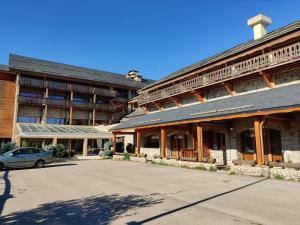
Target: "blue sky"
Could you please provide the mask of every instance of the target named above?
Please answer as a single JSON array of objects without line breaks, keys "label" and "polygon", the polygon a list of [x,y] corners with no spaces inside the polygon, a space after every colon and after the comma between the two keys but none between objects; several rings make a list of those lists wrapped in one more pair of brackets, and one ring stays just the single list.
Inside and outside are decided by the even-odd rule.
[{"label": "blue sky", "polygon": [[300,19],[300,1],[278,0],[209,0],[205,1],[193,0],[110,0],[103,1],[95,0],[0,0],[0,64],[8,64],[8,54],[12,53],[86,67],[121,73],[126,73],[131,69],[139,70],[142,75],[149,78],[158,79],[176,70],[241,43],[252,39],[252,29],[246,25],[247,19],[261,12],[271,17],[274,23],[267,29],[270,31]]}]

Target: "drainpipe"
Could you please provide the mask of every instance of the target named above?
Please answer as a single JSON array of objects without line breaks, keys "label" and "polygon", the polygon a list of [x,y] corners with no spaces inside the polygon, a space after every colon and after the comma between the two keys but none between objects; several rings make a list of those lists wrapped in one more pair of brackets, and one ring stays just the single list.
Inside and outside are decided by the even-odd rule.
[{"label": "drainpipe", "polygon": [[264,144],[263,135],[264,137],[263,130],[263,126],[266,120],[265,117],[260,125],[260,133],[262,134],[260,138],[261,138],[261,142],[262,154],[262,161],[264,165],[265,163],[264,148]]}]

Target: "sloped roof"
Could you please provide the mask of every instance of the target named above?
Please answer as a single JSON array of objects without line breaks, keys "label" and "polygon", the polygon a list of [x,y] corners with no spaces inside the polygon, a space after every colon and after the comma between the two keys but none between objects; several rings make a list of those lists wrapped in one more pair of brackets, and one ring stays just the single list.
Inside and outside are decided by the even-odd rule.
[{"label": "sloped roof", "polygon": [[142,89],[146,89],[167,81],[177,77],[186,73],[202,67],[220,60],[231,56],[237,54],[241,52],[257,46],[265,43],[271,40],[300,29],[300,20],[299,20],[295,22],[268,33],[261,38],[256,40],[251,40],[242,44],[236,46],[213,56],[197,62],[182,69],[176,71],[168,75],[157,81],[152,83]]},{"label": "sloped roof", "polygon": [[88,126],[68,125],[59,125],[47,124],[20,123],[18,126],[19,136],[24,137],[62,137],[60,138],[66,137],[73,138],[71,137],[78,138],[111,138],[112,136],[110,132],[102,130],[103,129],[97,129],[97,127]]},{"label": "sloped roof", "polygon": [[10,54],[9,59],[9,68],[11,69],[48,74],[65,77],[99,82],[119,85],[136,88],[138,89],[143,87],[153,82],[153,80],[148,79],[144,79],[140,82],[128,78],[124,75],[110,72],[92,69],[65,64],[49,61],[27,57],[13,54]]},{"label": "sloped roof", "polygon": [[113,128],[113,130],[117,130],[160,124],[183,121],[187,120],[202,119],[224,116],[229,115],[250,113],[275,109],[287,108],[294,106],[300,106],[300,84],[293,84],[295,85],[284,86],[261,91],[253,93],[245,94],[226,98],[198,104],[167,110],[161,112],[151,113],[131,118],[128,120]]}]

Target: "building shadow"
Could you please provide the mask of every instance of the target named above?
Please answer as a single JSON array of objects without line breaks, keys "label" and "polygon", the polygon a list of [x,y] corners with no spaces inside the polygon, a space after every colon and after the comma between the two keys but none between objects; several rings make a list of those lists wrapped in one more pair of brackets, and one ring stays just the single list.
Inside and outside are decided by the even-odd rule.
[{"label": "building shadow", "polygon": [[194,206],[208,201],[222,196],[225,195],[235,192],[248,187],[256,184],[266,180],[269,178],[264,178],[259,180],[248,184],[231,190],[217,194],[213,196],[203,199],[200,200],[174,209],[160,214],[154,216],[143,220],[141,221],[133,221],[126,224],[130,225],[139,225],[147,223],[168,215],[178,212],[182,210],[187,209]]},{"label": "building shadow", "polygon": [[4,189],[3,193],[0,197],[0,215],[1,217],[4,207],[4,206],[7,200],[13,197],[10,193],[11,189],[11,185],[8,174],[9,174],[9,172],[7,169],[4,173],[4,174],[2,178],[4,181]]},{"label": "building shadow", "polygon": [[20,211],[0,217],[0,224],[31,225],[39,224],[48,225],[97,225],[99,224],[104,225],[109,224],[121,216],[129,210],[152,206],[161,203],[162,199],[154,199],[150,196],[142,196],[134,195],[122,196],[115,194],[111,195],[106,195],[94,196],[86,198],[66,201],[58,201],[41,205],[35,209],[24,211]]}]

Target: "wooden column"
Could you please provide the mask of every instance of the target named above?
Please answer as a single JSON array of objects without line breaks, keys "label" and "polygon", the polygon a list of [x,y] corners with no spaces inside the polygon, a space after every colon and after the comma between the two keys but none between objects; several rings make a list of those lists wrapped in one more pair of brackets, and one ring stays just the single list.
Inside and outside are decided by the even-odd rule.
[{"label": "wooden column", "polygon": [[57,144],[57,138],[55,138],[57,137],[53,138],[52,144],[53,146]]},{"label": "wooden column", "polygon": [[197,147],[198,159],[197,159],[198,161],[202,160],[203,156],[203,128],[201,123],[198,123],[197,126]]},{"label": "wooden column", "polygon": [[141,132],[142,131],[138,130],[136,132],[136,154],[140,154],[141,140]]},{"label": "wooden column", "polygon": [[94,94],[93,97],[93,102],[94,106],[92,114],[92,125],[95,126],[95,122],[96,112],[95,106],[96,102],[96,94]]},{"label": "wooden column", "polygon": [[83,145],[83,156],[87,156],[88,152],[88,139],[86,138],[84,138]]},{"label": "wooden column", "polygon": [[255,135],[256,151],[257,163],[258,165],[262,165],[263,163],[263,154],[262,150],[263,146],[262,139],[262,132],[261,128],[262,118],[258,117],[255,117],[254,120],[254,127]]},{"label": "wooden column", "polygon": [[163,127],[161,129],[161,155],[163,159],[166,157],[166,129],[167,128]]},{"label": "wooden column", "polygon": [[116,152],[116,133],[113,132],[112,134],[113,134],[112,144],[113,150],[112,148],[113,154]]},{"label": "wooden column", "polygon": [[73,91],[71,91],[70,99],[71,103],[70,110],[69,119],[69,121],[70,119],[69,124],[72,125],[73,109],[72,105],[73,97]]}]

